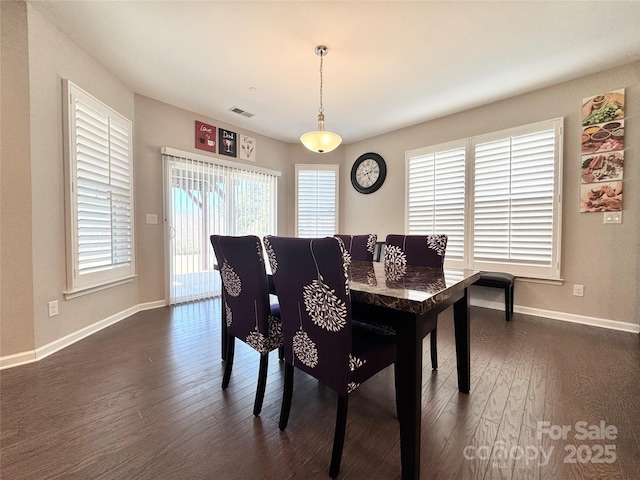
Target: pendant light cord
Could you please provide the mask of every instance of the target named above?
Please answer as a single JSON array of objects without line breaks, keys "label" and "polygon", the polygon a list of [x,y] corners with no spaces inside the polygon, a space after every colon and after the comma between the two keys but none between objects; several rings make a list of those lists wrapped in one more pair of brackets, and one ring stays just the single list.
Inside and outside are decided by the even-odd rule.
[{"label": "pendant light cord", "polygon": [[323,108],[323,59],[324,55],[322,52],[320,55],[320,106],[319,113],[323,113],[324,109]]}]

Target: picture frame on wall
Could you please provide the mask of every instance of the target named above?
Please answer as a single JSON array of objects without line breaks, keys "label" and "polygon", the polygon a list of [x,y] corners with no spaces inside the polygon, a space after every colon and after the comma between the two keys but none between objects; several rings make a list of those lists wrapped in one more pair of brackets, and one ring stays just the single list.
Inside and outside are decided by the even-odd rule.
[{"label": "picture frame on wall", "polygon": [[239,143],[240,143],[239,156],[240,159],[255,162],[256,160],[256,139],[245,135],[239,135],[240,140]]},{"label": "picture frame on wall", "polygon": [[218,153],[222,155],[233,157],[237,157],[237,133],[235,132],[220,128],[218,130],[218,140],[219,146]]},{"label": "picture frame on wall", "polygon": [[216,154],[216,127],[196,120],[195,123],[195,148],[208,151]]}]

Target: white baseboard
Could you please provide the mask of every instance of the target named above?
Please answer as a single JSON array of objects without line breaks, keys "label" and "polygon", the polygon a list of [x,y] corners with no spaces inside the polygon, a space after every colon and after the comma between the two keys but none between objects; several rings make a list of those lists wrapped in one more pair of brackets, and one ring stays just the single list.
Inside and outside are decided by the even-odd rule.
[{"label": "white baseboard", "polygon": [[31,363],[36,361],[36,357],[35,350],[30,351],[22,352],[15,354],[0,357],[0,370],[7,368],[14,367],[22,365]]},{"label": "white baseboard", "polygon": [[63,337],[43,346],[33,350],[16,354],[0,357],[0,370],[30,363],[40,360],[89,336],[132,315],[141,311],[166,306],[165,300],[161,300],[137,305],[129,308]]},{"label": "white baseboard", "polygon": [[[40,360],[101,330],[141,311],[162,307],[166,305],[165,300],[161,300],[137,305],[109,317],[34,350],[0,357],[0,370],[30,363]],[[612,320],[533,308],[515,305],[514,312],[557,320],[610,329],[633,333],[640,334],[640,325]],[[471,305],[498,310],[504,310],[504,303],[472,298]]]},{"label": "white baseboard", "polygon": [[[640,334],[640,325],[612,320],[567,313],[514,305],[514,312],[518,313],[574,323],[605,328],[632,333]],[[471,299],[471,305],[498,310],[504,311],[504,303],[500,302],[488,301],[480,299]]]}]

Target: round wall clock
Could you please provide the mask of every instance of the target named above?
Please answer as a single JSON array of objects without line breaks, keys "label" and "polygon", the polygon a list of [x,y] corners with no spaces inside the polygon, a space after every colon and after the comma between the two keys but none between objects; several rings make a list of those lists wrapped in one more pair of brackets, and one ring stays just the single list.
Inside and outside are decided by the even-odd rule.
[{"label": "round wall clock", "polygon": [[384,160],[379,154],[373,153],[365,153],[356,159],[351,170],[351,181],[355,190],[364,194],[369,194],[378,190],[384,182],[386,177],[386,164]]}]

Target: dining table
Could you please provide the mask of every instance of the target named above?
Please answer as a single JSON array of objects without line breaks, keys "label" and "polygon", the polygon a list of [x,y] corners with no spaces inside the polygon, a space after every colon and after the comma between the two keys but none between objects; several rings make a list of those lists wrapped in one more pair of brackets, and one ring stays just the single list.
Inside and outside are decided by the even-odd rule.
[{"label": "dining table", "polygon": [[468,287],[478,280],[480,272],[475,270],[409,266],[387,266],[382,262],[352,261],[349,268],[349,285],[351,293],[353,317],[364,322],[367,317],[382,319],[392,327],[396,334],[397,348],[396,368],[397,398],[400,434],[402,480],[420,479],[422,398],[423,340],[426,324],[428,331],[435,327],[438,314],[452,305],[457,367],[458,390],[468,395],[470,389],[470,317]]},{"label": "dining table", "polygon": [[[372,318],[383,321],[395,331],[397,344],[396,373],[396,398],[400,432],[401,476],[403,480],[416,480],[420,478],[422,399],[423,343],[424,333],[436,326],[438,314],[453,305],[453,313],[458,389],[461,393],[468,394],[470,390],[470,316],[468,287],[479,279],[480,272],[466,269],[388,265],[382,262],[352,261],[348,269],[353,318],[362,321]],[[225,332],[224,307],[223,310],[223,345]]]}]

